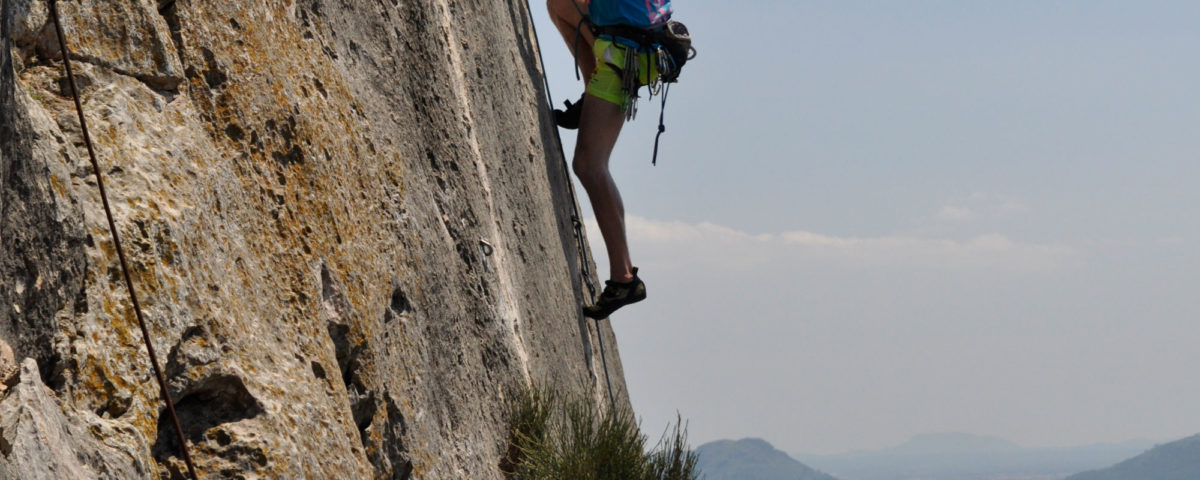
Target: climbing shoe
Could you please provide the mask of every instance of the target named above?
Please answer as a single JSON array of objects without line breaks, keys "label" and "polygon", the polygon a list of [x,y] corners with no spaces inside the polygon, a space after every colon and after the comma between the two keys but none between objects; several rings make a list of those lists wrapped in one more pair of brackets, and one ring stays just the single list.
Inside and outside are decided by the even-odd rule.
[{"label": "climbing shoe", "polygon": [[580,121],[584,98],[581,96],[579,100],[573,103],[569,101],[564,101],[566,108],[562,110],[555,109],[553,112],[555,121],[557,125],[563,128],[573,130],[578,129]]},{"label": "climbing shoe", "polygon": [[644,300],[646,296],[646,289],[644,284],[637,274],[637,268],[633,269],[634,278],[629,282],[623,283],[610,280],[606,281],[606,286],[594,305],[585,306],[583,309],[585,316],[597,320],[606,318],[621,307]]}]

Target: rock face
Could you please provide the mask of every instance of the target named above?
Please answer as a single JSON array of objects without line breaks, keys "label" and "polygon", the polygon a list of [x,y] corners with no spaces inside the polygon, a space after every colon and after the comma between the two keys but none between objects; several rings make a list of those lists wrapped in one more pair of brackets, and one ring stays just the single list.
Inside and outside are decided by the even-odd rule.
[{"label": "rock face", "polygon": [[[515,0],[261,0],[235,3],[188,0],[60,0],[60,7],[88,122],[133,277],[193,456],[203,478],[501,478],[497,467],[506,433],[505,400],[525,384],[536,383],[608,402],[597,341],[603,338],[618,399],[626,398],[613,334],[579,315],[583,291],[571,221],[572,201],[545,99],[527,3]],[[0,0],[0,308],[0,367],[7,391],[0,394],[0,478],[183,478],[186,474],[129,301],[66,83],[44,0]]]},{"label": "rock face", "polygon": [[[0,446],[5,458],[0,464],[0,477],[27,480],[73,478],[146,478],[154,468],[142,458],[127,456],[127,452],[149,448],[145,442],[136,443],[139,439],[130,426],[122,422],[65,412],[50,390],[42,382],[36,361],[28,358],[21,367],[18,383],[8,391],[5,400],[0,403]],[[130,440],[136,442],[117,446],[95,441],[88,429],[95,429],[99,434],[111,439]]]}]

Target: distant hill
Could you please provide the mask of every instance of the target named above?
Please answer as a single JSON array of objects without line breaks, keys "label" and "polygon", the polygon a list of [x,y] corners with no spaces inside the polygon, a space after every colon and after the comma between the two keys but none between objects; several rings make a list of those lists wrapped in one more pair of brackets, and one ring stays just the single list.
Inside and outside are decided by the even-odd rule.
[{"label": "distant hill", "polygon": [[1067,480],[1200,480],[1200,434],[1177,441],[1157,446],[1142,454],[1103,470],[1092,471],[1070,476]]},{"label": "distant hill", "polygon": [[[1003,439],[962,433],[920,434],[904,444],[882,450],[853,452],[835,455],[794,455],[800,461],[845,479],[864,480],[982,480],[1018,478],[1034,480],[1058,480],[1073,473],[1104,467],[1146,451],[1154,443],[1146,441],[1059,448],[1025,448]],[[1148,477],[1136,480],[1156,480]],[[1189,480],[1200,480],[1199,476]]]},{"label": "distant hill", "polygon": [[707,443],[696,449],[698,460],[697,466],[703,480],[837,480],[836,478],[815,470],[792,458],[762,439],[745,439],[737,441],[724,440]]},{"label": "distant hill", "polygon": [[1007,440],[997,437],[975,435],[966,433],[954,432],[948,433],[921,434],[900,445],[882,451],[889,453],[903,455],[942,454],[961,454],[985,452],[1008,452],[1020,450],[1020,446]]}]

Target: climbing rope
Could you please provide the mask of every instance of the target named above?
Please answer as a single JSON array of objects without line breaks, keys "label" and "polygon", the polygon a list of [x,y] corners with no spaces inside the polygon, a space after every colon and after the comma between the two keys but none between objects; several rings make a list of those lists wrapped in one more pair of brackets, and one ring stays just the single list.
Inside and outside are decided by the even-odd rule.
[{"label": "climbing rope", "polygon": [[[558,128],[554,127],[555,139],[559,148],[563,166],[563,171],[572,205],[572,212],[571,217],[580,265],[580,273],[587,287],[590,299],[596,299],[596,290],[587,256],[583,233],[583,227],[580,217],[580,208],[578,203],[574,186],[570,176],[571,171],[568,164]],[[616,409],[615,396],[607,364],[605,347],[599,318],[596,323],[603,369],[610,401],[612,408]],[[531,23],[538,54],[548,105],[554,105],[553,99],[547,75],[536,25],[531,19]],[[532,11],[527,0],[527,9],[532,17]]]},{"label": "climbing rope", "polygon": [[145,321],[121,244],[106,192],[101,172],[90,137],[71,63],[67,43],[62,29],[56,0],[50,0],[49,3],[69,84],[79,120],[83,137],[96,178],[100,195],[115,248],[117,252],[123,275],[158,384],[169,415],[173,423],[180,446],[180,450],[192,480],[199,480],[189,453],[186,441],[177,415]]}]

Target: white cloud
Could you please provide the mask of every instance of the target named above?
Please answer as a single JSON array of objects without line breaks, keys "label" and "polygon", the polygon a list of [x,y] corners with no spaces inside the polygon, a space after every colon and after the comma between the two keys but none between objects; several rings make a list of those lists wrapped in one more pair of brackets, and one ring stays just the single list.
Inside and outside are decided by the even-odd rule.
[{"label": "white cloud", "polygon": [[[677,261],[708,266],[743,269],[770,266],[815,266],[858,269],[895,268],[942,270],[1044,271],[1060,268],[1076,256],[1076,251],[1068,245],[1024,243],[1000,234],[983,234],[964,239],[945,238],[915,234],[901,234],[873,237],[846,237],[803,231],[776,233],[751,233],[708,222],[692,224],[675,221],[659,221],[631,215],[626,218],[628,237],[635,256],[669,262]],[[587,221],[590,239],[600,239],[594,218]],[[598,241],[594,247],[602,249]]]},{"label": "white cloud", "polygon": [[981,220],[993,220],[1028,216],[1033,212],[1026,204],[1014,198],[1004,195],[976,192],[966,197],[948,201],[933,215],[934,220],[947,223],[954,223]]},{"label": "white cloud", "polygon": [[934,218],[940,221],[951,222],[969,221],[978,218],[978,214],[966,207],[950,205],[947,205],[940,208]]},{"label": "white cloud", "polygon": [[999,216],[1004,217],[1015,217],[1026,216],[1032,213],[1032,210],[1026,205],[1013,199],[1007,199],[1002,202],[994,206],[994,213]]}]

